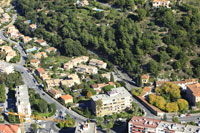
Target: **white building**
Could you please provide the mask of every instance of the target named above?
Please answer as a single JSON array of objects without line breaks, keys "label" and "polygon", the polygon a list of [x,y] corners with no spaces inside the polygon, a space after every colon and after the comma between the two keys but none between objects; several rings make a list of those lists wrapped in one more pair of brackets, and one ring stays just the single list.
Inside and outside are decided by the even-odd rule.
[{"label": "white building", "polygon": [[[114,88],[106,94],[101,94],[92,96],[91,99],[91,106],[92,110],[97,116],[112,115],[114,113],[120,112],[126,109],[126,108],[130,108],[132,104],[132,97],[130,93],[123,87],[118,87],[120,88]],[[102,103],[102,105],[98,111],[98,107],[99,109],[97,102],[99,102],[99,99]]]},{"label": "white building", "polygon": [[170,0],[153,0],[153,4],[152,2],[153,7],[157,8],[161,7],[165,7],[170,8],[169,6],[170,2]]},{"label": "white building", "polygon": [[16,96],[16,104],[18,112],[19,113],[20,113],[27,116],[27,117],[31,116],[31,106],[29,100],[28,89],[26,85],[20,85],[22,86],[18,86],[16,89],[15,98]]}]

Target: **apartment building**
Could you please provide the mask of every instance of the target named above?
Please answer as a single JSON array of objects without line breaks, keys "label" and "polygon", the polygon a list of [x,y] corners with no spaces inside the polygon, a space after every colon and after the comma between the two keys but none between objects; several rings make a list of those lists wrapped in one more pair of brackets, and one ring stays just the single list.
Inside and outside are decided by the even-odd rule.
[{"label": "apartment building", "polygon": [[64,64],[64,68],[65,70],[69,70],[74,67],[78,65],[79,64],[88,62],[89,58],[90,57],[84,56],[79,57],[75,58]]},{"label": "apartment building", "polygon": [[151,133],[200,133],[200,127],[197,126],[187,125],[178,124],[170,122],[164,121],[159,120],[150,118],[135,116],[129,121],[128,126],[128,133],[148,133],[146,132]]},{"label": "apartment building", "polygon": [[106,69],[107,65],[108,64],[100,60],[96,59],[91,59],[89,63],[89,65],[94,66],[101,68]]},{"label": "apartment building", "polygon": [[18,86],[16,89],[15,98],[16,96],[16,104],[18,113],[19,113],[23,114],[27,116],[31,116],[31,106],[29,100],[28,89],[26,85],[20,85],[22,86]]},{"label": "apartment building", "polygon": [[170,8],[169,6],[170,2],[170,0],[153,0],[153,4],[152,2],[153,7],[157,8],[161,7],[165,7]]},{"label": "apartment building", "polygon": [[187,85],[186,96],[189,103],[193,106],[197,105],[196,104],[196,102],[200,102],[200,84],[198,83],[194,84],[191,84]]},{"label": "apartment building", "polygon": [[69,76],[68,74],[68,79],[73,80],[74,83],[78,84],[82,83],[80,81],[80,79],[77,74],[70,74]]},{"label": "apartment building", "polygon": [[[123,87],[118,87],[120,88],[114,88],[106,94],[101,94],[92,96],[91,99],[91,108],[94,113],[98,116],[111,115],[114,113],[120,112],[126,109],[126,108],[130,108],[132,104],[131,105],[132,99],[132,97],[130,93]],[[101,103],[103,104],[98,104]]]},{"label": "apartment building", "polygon": [[76,68],[76,71],[80,73],[84,73],[93,74],[97,74],[98,73],[98,69],[97,68],[93,66],[89,66],[81,64],[82,65],[78,65]]}]

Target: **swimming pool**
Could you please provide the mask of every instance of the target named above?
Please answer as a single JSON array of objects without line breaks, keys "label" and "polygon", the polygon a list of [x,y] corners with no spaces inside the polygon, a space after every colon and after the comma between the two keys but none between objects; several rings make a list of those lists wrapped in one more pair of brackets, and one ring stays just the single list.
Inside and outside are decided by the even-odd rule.
[{"label": "swimming pool", "polygon": [[28,52],[32,52],[38,49],[38,48],[35,47],[33,48],[25,50]]}]

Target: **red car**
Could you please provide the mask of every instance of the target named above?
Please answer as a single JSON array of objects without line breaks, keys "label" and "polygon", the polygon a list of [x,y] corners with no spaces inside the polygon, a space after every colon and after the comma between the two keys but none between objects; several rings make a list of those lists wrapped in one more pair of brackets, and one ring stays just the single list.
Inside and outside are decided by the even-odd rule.
[{"label": "red car", "polygon": [[187,117],[190,117],[190,114],[187,114]]}]

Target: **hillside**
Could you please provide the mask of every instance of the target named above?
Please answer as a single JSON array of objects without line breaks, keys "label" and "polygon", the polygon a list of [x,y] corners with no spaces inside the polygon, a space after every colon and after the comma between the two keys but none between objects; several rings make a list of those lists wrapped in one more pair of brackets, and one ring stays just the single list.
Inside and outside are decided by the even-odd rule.
[{"label": "hillside", "polygon": [[[90,5],[88,6],[80,7],[76,6],[75,1],[67,0],[58,0],[54,1],[40,0],[18,0],[16,6],[21,15],[17,20],[16,25],[21,32],[26,35],[43,38],[53,46],[58,48],[61,52],[61,54],[68,56],[77,56],[87,54],[86,48],[97,51],[110,61],[124,69],[128,74],[134,77],[143,73],[150,73],[152,77],[168,78],[173,80],[193,77],[198,78],[200,75],[200,59],[199,55],[200,51],[200,14],[197,8],[194,8],[187,5],[184,5],[170,9],[162,8],[152,10],[151,3],[128,1],[128,2],[120,8],[111,8],[93,1],[89,1]],[[33,21],[31,22],[38,24],[38,28],[33,32],[29,30],[29,25],[23,22],[28,19]],[[130,7],[131,3],[134,5]]]}]

